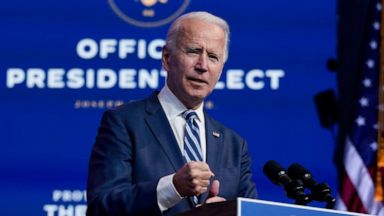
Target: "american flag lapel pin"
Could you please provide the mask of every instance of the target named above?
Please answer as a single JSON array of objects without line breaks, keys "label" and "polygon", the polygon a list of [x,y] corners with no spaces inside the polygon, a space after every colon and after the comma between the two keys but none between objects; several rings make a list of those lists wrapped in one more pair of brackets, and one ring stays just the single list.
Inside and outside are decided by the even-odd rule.
[{"label": "american flag lapel pin", "polygon": [[220,133],[215,131],[211,133],[213,134],[212,135],[217,138],[221,137],[220,136]]}]

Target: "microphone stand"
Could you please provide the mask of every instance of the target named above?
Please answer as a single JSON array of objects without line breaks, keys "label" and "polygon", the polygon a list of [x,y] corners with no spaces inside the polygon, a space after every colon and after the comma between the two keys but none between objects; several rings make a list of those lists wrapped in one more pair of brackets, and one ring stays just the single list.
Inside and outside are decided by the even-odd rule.
[{"label": "microphone stand", "polygon": [[300,181],[296,180],[293,180],[285,186],[286,193],[287,197],[291,198],[295,200],[295,202],[294,204],[300,205],[304,205],[304,206],[311,202],[312,200],[311,196],[308,195],[304,193],[304,189],[303,185]]},{"label": "microphone stand", "polygon": [[326,208],[329,209],[333,209],[336,202],[336,200],[331,194],[331,190],[328,184],[324,183],[320,183],[313,187],[312,189],[312,193],[310,194],[311,198],[312,199],[318,201],[322,201],[326,202]]}]

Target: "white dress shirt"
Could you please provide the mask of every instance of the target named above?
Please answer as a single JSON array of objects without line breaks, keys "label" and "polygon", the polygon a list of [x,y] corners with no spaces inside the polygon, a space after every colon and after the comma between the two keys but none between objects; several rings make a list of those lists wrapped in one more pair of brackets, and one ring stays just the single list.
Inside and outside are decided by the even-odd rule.
[{"label": "white dress shirt", "polygon": [[[172,92],[166,84],[162,89],[158,95],[158,98],[163,109],[170,124],[181,152],[183,153],[184,145],[184,133],[186,121],[182,115],[184,111],[188,110],[185,106]],[[180,195],[176,190],[173,184],[173,176],[176,174],[172,174],[161,178],[157,186],[157,198],[159,207],[162,212],[173,206],[183,199]],[[203,160],[206,161],[206,146],[205,125],[205,121],[203,109],[203,102],[195,111],[197,115],[197,123],[199,127],[200,133],[200,140],[201,148],[203,155]]]}]

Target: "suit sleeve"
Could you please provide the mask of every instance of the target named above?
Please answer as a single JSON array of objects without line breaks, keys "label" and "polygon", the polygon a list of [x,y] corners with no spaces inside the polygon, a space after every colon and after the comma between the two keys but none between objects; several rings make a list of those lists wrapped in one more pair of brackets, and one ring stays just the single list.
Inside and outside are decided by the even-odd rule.
[{"label": "suit sleeve", "polygon": [[243,141],[242,146],[241,153],[241,157],[240,178],[239,192],[238,197],[253,198],[253,199],[257,198],[257,193],[255,184],[252,178],[251,163],[252,165],[251,158],[248,151],[247,142]]},{"label": "suit sleeve", "polygon": [[104,113],[95,143],[90,157],[88,178],[87,193],[88,207],[87,216],[98,216],[111,215],[115,216],[122,215],[161,215],[157,202],[156,188],[159,180],[135,183],[133,176],[134,143],[131,143],[130,132],[127,128],[121,113],[115,110],[110,110]]}]

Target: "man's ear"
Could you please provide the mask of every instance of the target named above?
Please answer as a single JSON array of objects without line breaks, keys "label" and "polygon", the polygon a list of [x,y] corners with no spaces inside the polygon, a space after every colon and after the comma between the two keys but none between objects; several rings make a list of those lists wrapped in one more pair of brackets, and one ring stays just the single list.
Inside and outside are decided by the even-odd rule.
[{"label": "man's ear", "polygon": [[168,71],[169,65],[169,51],[167,47],[165,46],[167,45],[163,46],[162,51],[162,65],[165,70]]}]

